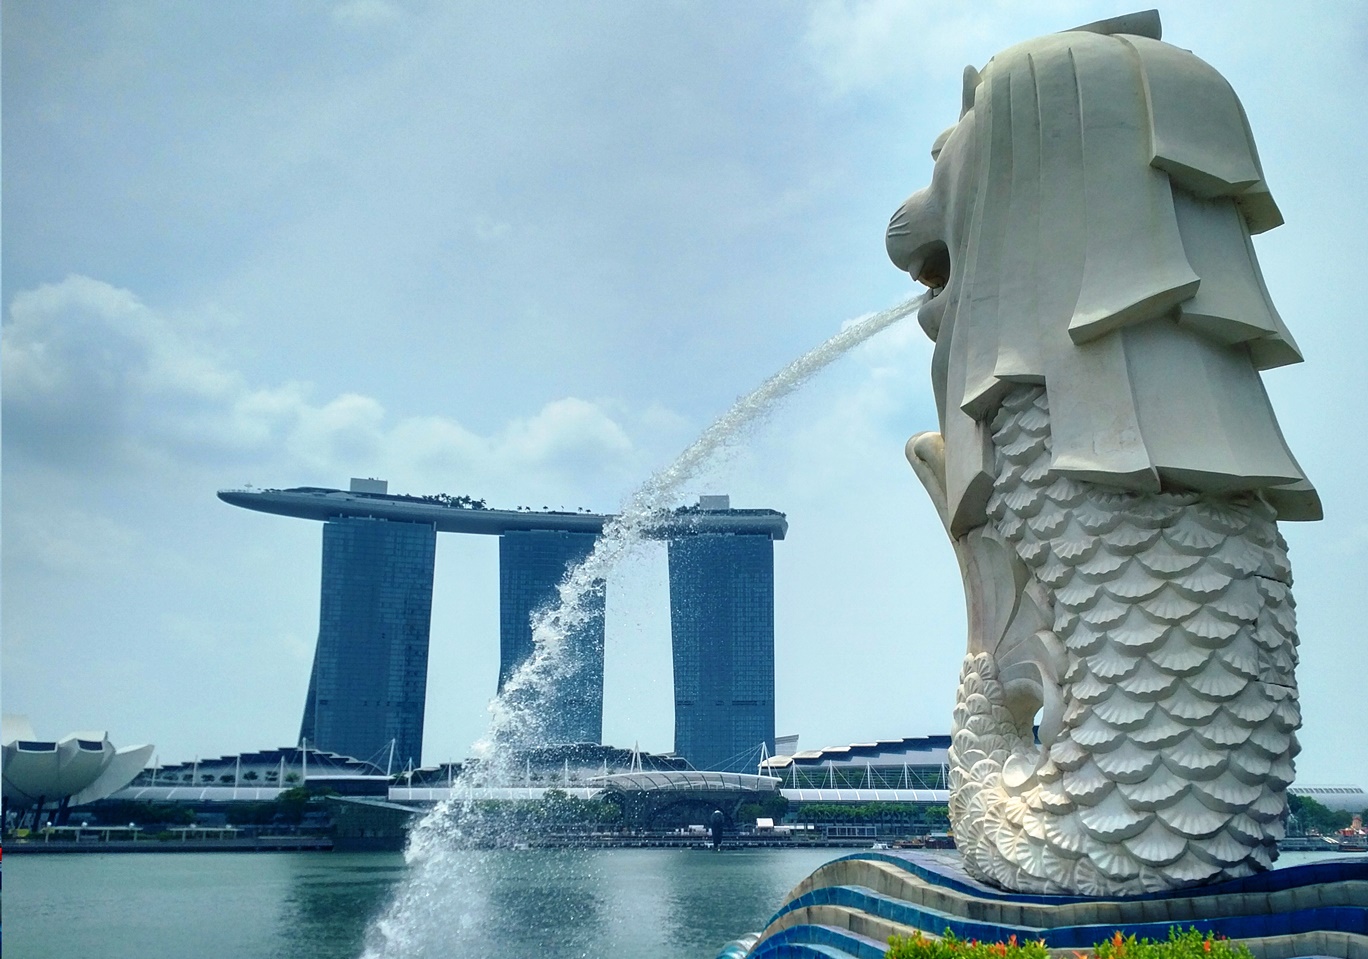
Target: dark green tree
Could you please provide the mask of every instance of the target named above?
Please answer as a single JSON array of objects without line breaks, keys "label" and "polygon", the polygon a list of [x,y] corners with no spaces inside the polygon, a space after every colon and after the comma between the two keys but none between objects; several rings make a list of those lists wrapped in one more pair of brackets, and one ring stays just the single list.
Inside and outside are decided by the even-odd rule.
[{"label": "dark green tree", "polygon": [[297,824],[301,822],[310,798],[309,791],[302,785],[283,791],[277,798],[274,805],[275,811],[283,821],[293,824]]},{"label": "dark green tree", "polygon": [[1350,826],[1352,815],[1346,811],[1332,810],[1313,798],[1288,792],[1287,796],[1289,812],[1296,818],[1296,823],[1303,832],[1312,832],[1324,835],[1333,833]]}]

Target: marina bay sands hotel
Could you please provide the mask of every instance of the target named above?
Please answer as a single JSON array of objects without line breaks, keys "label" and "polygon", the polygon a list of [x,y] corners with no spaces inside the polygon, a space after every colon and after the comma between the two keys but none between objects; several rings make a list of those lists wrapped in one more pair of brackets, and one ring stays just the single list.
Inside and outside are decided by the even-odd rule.
[{"label": "marina bay sands hotel", "polygon": [[[500,536],[500,690],[533,649],[531,614],[552,600],[567,567],[587,557],[611,516],[579,512],[490,509],[466,497],[392,495],[383,480],[352,479],[349,491],[311,487],[279,490],[222,490],[218,498],[234,506],[323,522],[319,634],[299,736],[318,748],[363,759],[386,754],[393,742],[396,768],[421,762],[436,536],[439,531]],[[785,538],[787,523],[783,513],[765,509],[731,509],[727,496],[703,496],[695,506],[664,512],[648,535],[667,541],[675,703],[675,752],[697,768],[739,771],[755,767],[761,743],[774,750],[774,606],[773,541]],[[541,737],[548,743],[602,742],[604,590],[591,597],[591,615],[566,642],[573,663],[549,702],[538,711],[548,718]]]}]

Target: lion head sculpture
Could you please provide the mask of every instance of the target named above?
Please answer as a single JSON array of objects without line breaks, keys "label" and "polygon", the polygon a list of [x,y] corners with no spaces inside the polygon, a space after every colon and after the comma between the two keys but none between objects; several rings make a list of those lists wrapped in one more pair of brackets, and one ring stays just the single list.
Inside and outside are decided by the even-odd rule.
[{"label": "lion head sculpture", "polygon": [[907,200],[892,218],[886,241],[893,263],[933,289],[918,318],[935,343],[932,373],[946,453],[943,478],[948,525],[955,536],[982,524],[992,482],[986,424],[1012,384],[1044,384],[1049,394],[1054,469],[1064,475],[1138,493],[1182,489],[1221,493],[1259,490],[1284,519],[1319,519],[1320,503],[1284,441],[1258,373],[1302,359],[1267,293],[1249,237],[1282,224],[1281,215],[1268,190],[1243,108],[1225,79],[1197,56],[1160,41],[1157,13],[1134,15],[1032,40],[997,54],[982,71],[965,69],[962,117],[933,145],[933,183]]}]

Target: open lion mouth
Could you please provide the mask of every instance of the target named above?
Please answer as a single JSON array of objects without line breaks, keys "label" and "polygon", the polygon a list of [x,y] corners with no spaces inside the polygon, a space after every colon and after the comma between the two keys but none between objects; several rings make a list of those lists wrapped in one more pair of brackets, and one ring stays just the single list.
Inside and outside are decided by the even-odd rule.
[{"label": "open lion mouth", "polygon": [[951,263],[948,249],[942,244],[933,244],[924,250],[919,262],[912,264],[913,268],[908,271],[917,282],[925,286],[927,290],[917,314],[919,324],[931,339],[937,339],[947,300],[941,296],[949,284],[951,272]]},{"label": "open lion mouth", "polygon": [[915,280],[928,288],[932,297],[937,295],[948,285],[951,269],[951,265],[948,247],[939,243],[926,250],[920,264],[914,264],[915,272],[910,271]]}]

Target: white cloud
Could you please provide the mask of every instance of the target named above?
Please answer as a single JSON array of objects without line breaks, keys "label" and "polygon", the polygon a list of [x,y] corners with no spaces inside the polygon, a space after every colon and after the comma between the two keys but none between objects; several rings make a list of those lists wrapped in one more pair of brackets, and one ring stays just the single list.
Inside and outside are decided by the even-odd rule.
[{"label": "white cloud", "polygon": [[481,215],[474,219],[472,227],[474,233],[479,239],[487,241],[501,239],[509,235],[513,229],[511,224],[488,216]]},{"label": "white cloud", "polygon": [[332,463],[371,463],[377,457],[385,428],[385,412],[382,406],[372,398],[355,394],[344,394],[320,406],[302,403],[292,409],[293,427],[286,441],[287,449],[313,470],[324,470]]},{"label": "white cloud", "polygon": [[530,463],[555,461],[594,451],[626,452],[633,446],[620,426],[594,404],[573,397],[553,401],[531,418],[516,421],[509,427],[500,443],[501,447],[520,461]]},{"label": "white cloud", "polygon": [[[146,305],[134,293],[84,276],[73,277],[15,295],[2,342],[7,445],[59,466],[145,469],[149,463],[182,466],[192,462],[209,463],[224,471],[264,463],[316,477],[399,471],[433,483],[454,475],[491,483],[539,473],[561,484],[624,472],[637,447],[604,403],[569,396],[549,401],[531,415],[514,418],[487,436],[478,435],[452,419],[436,416],[392,417],[376,398],[349,392],[319,402],[304,383],[256,387],[209,350],[193,323],[173,320]],[[650,409],[643,422],[659,421],[663,411]],[[522,483],[527,493],[546,484]]]},{"label": "white cloud", "polygon": [[187,336],[193,332],[150,309],[130,291],[77,275],[15,295],[0,343],[7,444],[36,454],[46,460],[70,464],[125,458],[131,452],[125,444],[134,437],[155,434],[162,442],[192,447],[231,439],[221,412],[247,391],[238,375],[221,367],[208,350]]},{"label": "white cloud", "polygon": [[333,7],[331,14],[335,22],[347,28],[361,30],[389,27],[401,21],[404,15],[396,5],[385,0],[348,0]]}]

